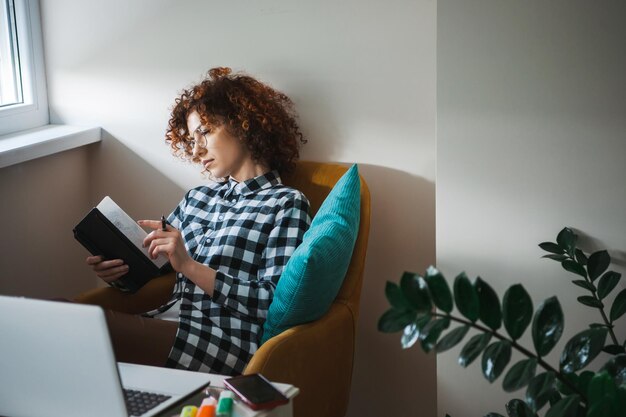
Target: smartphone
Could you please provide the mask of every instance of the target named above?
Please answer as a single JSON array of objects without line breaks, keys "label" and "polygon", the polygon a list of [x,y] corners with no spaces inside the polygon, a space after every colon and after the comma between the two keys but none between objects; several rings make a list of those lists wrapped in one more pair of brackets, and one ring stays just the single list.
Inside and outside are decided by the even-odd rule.
[{"label": "smartphone", "polygon": [[280,405],[286,404],[290,401],[277,389],[264,377],[260,374],[252,374],[248,375],[243,375],[230,378],[224,380],[224,384],[228,388],[252,410],[270,409]]}]

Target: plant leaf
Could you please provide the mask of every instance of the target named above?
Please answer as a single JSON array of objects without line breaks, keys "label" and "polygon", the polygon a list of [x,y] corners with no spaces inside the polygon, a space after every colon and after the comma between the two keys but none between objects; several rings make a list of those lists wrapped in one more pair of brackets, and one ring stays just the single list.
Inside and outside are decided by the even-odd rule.
[{"label": "plant leaf", "polygon": [[[588,404],[592,409],[595,405],[596,409],[601,408],[605,414],[603,416],[609,416],[613,414],[611,405],[611,401],[617,397],[617,387],[612,379],[607,372],[600,372],[594,375],[589,384],[587,392],[588,398]],[[602,405],[598,407],[601,403]]]},{"label": "plant leaf", "polygon": [[578,394],[574,394],[568,396],[561,399],[548,410],[545,417],[577,417],[580,398]]},{"label": "plant leaf", "polygon": [[411,307],[407,300],[405,299],[399,286],[393,282],[387,281],[385,289],[385,295],[391,306],[399,310],[410,309]]},{"label": "plant leaf", "polygon": [[511,345],[509,341],[504,340],[495,342],[488,346],[483,353],[482,360],[482,366],[483,374],[490,383],[496,380],[500,375],[509,362],[511,357]]},{"label": "plant leaf", "polygon": [[401,344],[403,349],[407,349],[413,346],[418,339],[420,333],[415,323],[411,323],[404,328],[402,337],[401,338]]},{"label": "plant leaf", "polygon": [[513,399],[508,402],[505,407],[509,417],[537,417],[536,413],[523,401],[518,399]]},{"label": "plant leaf", "polygon": [[565,260],[569,259],[568,256],[564,255],[552,254],[548,254],[541,257],[544,258],[551,259],[556,261],[561,262]]},{"label": "plant leaf", "polygon": [[532,335],[534,346],[538,356],[542,357],[547,355],[558,342],[563,332],[564,322],[563,312],[557,298],[553,296],[544,301],[538,308],[534,316],[532,327]]},{"label": "plant leaf", "polygon": [[611,323],[613,322],[623,315],[626,311],[626,289],[622,289],[624,290],[620,291],[614,300],[610,312],[610,317]]},{"label": "plant leaf", "polygon": [[457,276],[454,282],[454,299],[457,307],[461,314],[474,323],[478,318],[479,310],[479,303],[478,296],[474,287],[465,273],[463,272]]},{"label": "plant leaf", "polygon": [[600,367],[600,372],[606,372],[614,379],[616,386],[625,385],[626,383],[626,354],[620,354],[610,359],[601,369]]},{"label": "plant leaf", "polygon": [[596,308],[601,308],[604,306],[603,303],[592,296],[580,296],[576,298],[579,302],[585,305]]},{"label": "plant leaf", "polygon": [[613,271],[608,271],[601,277],[598,283],[598,297],[600,300],[606,297],[615,287],[618,283],[621,277],[621,274]]},{"label": "plant leaf", "polygon": [[569,373],[575,372],[583,368],[591,362],[602,350],[608,331],[606,328],[591,328],[583,331],[577,334],[568,341],[562,353],[560,360],[560,368],[562,372]]},{"label": "plant leaf", "polygon": [[557,402],[561,400],[562,397],[559,392],[555,391],[552,395],[549,400],[550,406],[554,406]]},{"label": "plant leaf", "polygon": [[621,354],[626,353],[626,349],[625,347],[618,344],[611,344],[613,345],[608,345],[603,348],[603,351],[609,354],[613,355],[617,355]]},{"label": "plant leaf", "polygon": [[605,272],[610,264],[611,260],[610,256],[606,250],[605,250],[595,252],[589,256],[587,266],[587,270],[590,278],[592,282],[598,278],[601,274]]},{"label": "plant leaf", "polygon": [[491,338],[491,334],[486,333],[475,335],[465,344],[460,353],[458,360],[459,365],[466,367],[472,363],[482,352],[488,344]]},{"label": "plant leaf", "polygon": [[440,353],[450,349],[459,343],[465,336],[470,328],[470,326],[467,325],[458,327],[451,331],[447,334],[437,343],[436,348],[436,352]]},{"label": "plant leaf", "polygon": [[591,371],[587,370],[580,373],[578,378],[577,385],[578,388],[580,392],[586,393],[589,383],[595,374],[593,371]]},{"label": "plant leaf", "polygon": [[378,331],[386,333],[394,333],[403,330],[404,328],[415,320],[416,315],[415,311],[407,310],[398,310],[392,308],[385,312],[380,318],[378,322]]},{"label": "plant leaf", "polygon": [[422,330],[420,333],[420,341],[422,349],[427,353],[431,351],[435,346],[439,337],[444,330],[449,327],[450,321],[449,317],[444,317],[429,322]]},{"label": "plant leaf", "polygon": [[[558,379],[556,382],[556,386],[560,393],[567,396],[576,393],[569,385],[565,384],[562,380]],[[560,375],[569,382],[572,386],[577,387],[578,385],[578,375],[574,373]]]},{"label": "plant leaf", "polygon": [[618,387],[617,402],[617,409],[620,410],[626,410],[626,385],[621,385]]},{"label": "plant leaf", "polygon": [[588,259],[584,252],[579,249],[576,249],[575,252],[575,257],[578,263],[584,266],[585,265],[587,265]]},{"label": "plant leaf", "polygon": [[405,298],[411,307],[419,312],[427,313],[432,309],[432,305],[429,294],[426,288],[426,285],[422,278],[417,274],[405,271],[401,278],[400,287]]},{"label": "plant leaf", "polygon": [[480,320],[493,330],[497,330],[501,325],[502,319],[502,315],[499,298],[493,288],[479,277],[478,277],[474,284],[479,302],[479,316]]},{"label": "plant leaf", "polygon": [[421,332],[424,327],[428,324],[433,317],[430,313],[429,314],[419,315],[415,321],[416,326],[417,324],[417,329]]},{"label": "plant leaf", "polygon": [[441,273],[437,269],[431,266],[427,270],[425,276],[425,280],[427,284],[434,303],[439,309],[447,313],[452,312],[453,304],[452,295],[447,282]]},{"label": "plant leaf", "polygon": [[511,367],[504,377],[503,388],[506,392],[512,392],[522,388],[527,385],[534,376],[536,371],[537,359],[533,358],[522,360]]},{"label": "plant leaf", "polygon": [[587,274],[583,266],[572,260],[566,260],[562,262],[562,267],[569,272],[571,272],[581,276],[584,278],[587,278]]},{"label": "plant leaf", "polygon": [[552,395],[556,390],[555,381],[555,376],[553,372],[545,372],[535,376],[535,377],[530,380],[527,388],[525,397],[528,404],[534,411],[539,411],[549,400]]},{"label": "plant leaf", "polygon": [[493,412],[491,412],[487,414],[483,417],[505,417],[501,415],[501,414]]},{"label": "plant leaf", "polygon": [[566,227],[561,230],[557,236],[557,244],[562,248],[573,258],[575,254],[576,244],[578,237],[571,228]]},{"label": "plant leaf", "polygon": [[573,280],[572,283],[580,287],[588,290],[592,292],[596,291],[596,287],[591,283],[585,280]]},{"label": "plant leaf", "polygon": [[404,328],[402,337],[401,338],[401,344],[403,349],[407,349],[413,346],[416,341],[419,340],[420,333],[425,326],[429,323],[432,317],[430,314],[426,314],[419,317],[412,323],[408,325]]},{"label": "plant leaf", "polygon": [[549,252],[553,254],[563,254],[566,252],[565,251],[562,247],[555,243],[551,242],[543,242],[538,245],[538,246],[545,251]]},{"label": "plant leaf", "polygon": [[616,398],[606,398],[608,400],[597,403],[591,405],[588,408],[589,411],[586,413],[585,417],[621,417],[616,411],[618,408],[613,405],[612,401],[616,401]]},{"label": "plant leaf", "polygon": [[510,287],[506,292],[503,299],[503,319],[506,330],[513,340],[517,340],[524,332],[530,323],[532,318],[533,310],[532,300],[521,284],[517,284]]}]

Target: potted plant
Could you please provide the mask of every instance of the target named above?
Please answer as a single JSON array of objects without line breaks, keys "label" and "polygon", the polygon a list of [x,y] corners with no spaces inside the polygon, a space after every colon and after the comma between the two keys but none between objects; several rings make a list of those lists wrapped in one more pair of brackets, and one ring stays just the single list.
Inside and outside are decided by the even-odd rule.
[{"label": "potted plant", "polygon": [[[557,367],[547,363],[544,358],[558,343],[564,328],[564,315],[556,295],[546,299],[535,309],[529,295],[520,283],[508,288],[501,300],[490,285],[479,277],[472,283],[464,272],[455,277],[451,290],[445,277],[435,267],[429,267],[423,275],[405,271],[398,284],[387,281],[385,293],[391,307],[379,318],[378,331],[389,333],[402,332],[401,341],[403,348],[409,348],[418,342],[424,351],[442,353],[463,341],[471,328],[479,332],[467,340],[460,353],[458,361],[465,368],[480,356],[482,373],[489,382],[495,382],[502,374],[502,388],[509,393],[525,388],[525,396],[509,400],[505,407],[509,417],[532,417],[545,410],[545,417],[626,417],[626,341],[619,341],[614,331],[614,323],[626,313],[626,288],[618,293],[609,309],[604,301],[618,283],[622,275],[609,269],[612,260],[605,249],[588,255],[576,246],[578,237],[570,228],[564,228],[558,235],[555,242],[545,242],[538,245],[549,253],[543,257],[560,263],[564,269],[577,276],[572,282],[587,293],[577,298],[584,305],[599,311],[600,322],[590,324],[566,342]],[[603,350],[612,357],[596,371],[584,370]],[[522,346],[518,340],[529,328],[532,333],[533,348]],[[513,348],[526,357],[507,368],[510,362]],[[493,412],[485,417],[503,416]]]}]

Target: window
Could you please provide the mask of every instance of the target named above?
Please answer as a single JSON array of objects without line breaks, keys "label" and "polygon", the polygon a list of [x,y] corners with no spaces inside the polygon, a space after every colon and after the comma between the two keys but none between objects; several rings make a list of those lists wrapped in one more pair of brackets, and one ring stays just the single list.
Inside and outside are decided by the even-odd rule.
[{"label": "window", "polygon": [[0,27],[4,28],[0,40],[0,107],[23,103],[22,87],[17,34],[15,20],[15,11],[13,1],[6,0],[0,4]]},{"label": "window", "polygon": [[48,113],[39,9],[37,0],[0,0],[0,135],[36,127],[48,124]]}]

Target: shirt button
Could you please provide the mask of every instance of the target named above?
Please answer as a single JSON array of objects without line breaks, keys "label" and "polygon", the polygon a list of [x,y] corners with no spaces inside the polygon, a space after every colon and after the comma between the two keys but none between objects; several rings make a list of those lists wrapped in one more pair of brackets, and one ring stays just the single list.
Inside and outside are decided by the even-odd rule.
[{"label": "shirt button", "polygon": [[236,203],[237,200],[236,199],[232,199],[231,201],[233,204]]},{"label": "shirt button", "polygon": [[179,273],[177,274],[178,278],[182,278],[183,276],[183,274],[181,273]]},{"label": "shirt button", "polygon": [[189,291],[189,288],[185,288],[185,292],[188,293],[189,293],[190,289]]},{"label": "shirt button", "polygon": [[207,238],[209,239],[206,239],[206,243],[211,243],[212,239],[211,238]]},{"label": "shirt button", "polygon": [[219,220],[223,220],[224,219],[224,215],[220,215],[218,218]]}]

